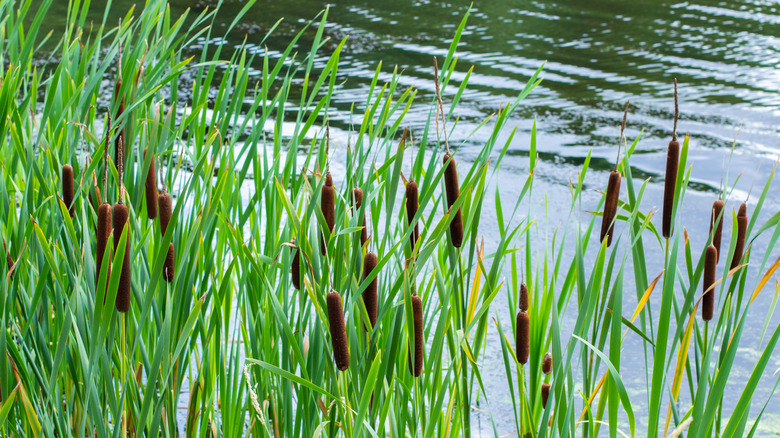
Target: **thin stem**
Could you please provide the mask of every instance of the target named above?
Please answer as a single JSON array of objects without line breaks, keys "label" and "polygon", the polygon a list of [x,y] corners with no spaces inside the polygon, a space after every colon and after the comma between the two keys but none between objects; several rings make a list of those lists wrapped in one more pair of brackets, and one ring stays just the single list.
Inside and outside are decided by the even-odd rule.
[{"label": "thin stem", "polygon": [[434,66],[434,77],[437,105],[436,119],[438,125],[438,119],[439,113],[441,114],[442,124],[443,134],[444,132],[445,145],[447,154],[450,154],[450,149],[448,143],[448,139],[447,134],[445,117],[443,109],[443,103],[441,97],[439,82],[439,78],[437,58],[435,57],[433,58]]},{"label": "thin stem", "polygon": [[678,79],[674,78],[674,119],[672,139],[675,140],[677,139],[677,124],[679,117],[678,93],[677,88],[677,80]]}]

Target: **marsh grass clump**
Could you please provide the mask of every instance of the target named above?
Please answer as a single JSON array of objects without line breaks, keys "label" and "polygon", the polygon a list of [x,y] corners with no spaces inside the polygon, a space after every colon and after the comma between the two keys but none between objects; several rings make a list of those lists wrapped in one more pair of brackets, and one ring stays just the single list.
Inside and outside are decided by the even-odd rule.
[{"label": "marsh grass clump", "polygon": [[[335,227],[335,191],[331,174],[329,171],[326,175],[325,182],[321,190],[321,211],[325,220],[325,224],[331,233],[332,233]],[[324,232],[321,233],[321,252],[324,256],[327,252],[327,244]]]},{"label": "marsh grass clump", "polygon": [[333,351],[334,359],[338,370],[343,371],[349,367],[349,351],[341,295],[332,289],[327,295],[326,301],[329,320],[329,326]]},{"label": "marsh grass clump", "polygon": [[[373,278],[363,292],[362,297],[370,320],[371,328],[375,327],[376,325],[378,314],[378,293],[377,289],[378,285],[378,275]],[[365,281],[377,267],[378,261],[376,254],[372,252],[368,252],[364,258],[363,271],[363,280]]]},{"label": "marsh grass clump", "polygon": [[733,257],[731,262],[730,269],[734,269],[739,265],[744,253],[748,222],[747,209],[746,203],[744,201],[739,208],[737,216],[737,238]]},{"label": "marsh grass clump", "polygon": [[[416,182],[411,180],[406,184],[405,203],[407,222],[409,226],[411,226],[419,208],[419,199],[418,186]],[[417,240],[419,239],[419,226],[415,221],[414,228],[410,236],[411,251],[413,252],[415,248]]]},{"label": "marsh grass clump", "polygon": [[74,194],[74,172],[72,166],[66,163],[62,168],[62,194],[63,200],[69,211],[71,218],[75,217]]},{"label": "marsh grass clump", "polygon": [[[460,195],[458,176],[455,159],[449,154],[445,154],[443,158],[443,163],[445,167],[444,179],[445,183],[447,205],[450,210]],[[454,213],[454,217],[450,225],[450,235],[453,246],[457,248],[461,247],[463,240],[463,224],[461,208],[458,208]]]},{"label": "marsh grass clump", "polygon": [[703,292],[702,303],[702,319],[705,321],[709,321],[714,317],[715,293],[714,289],[709,289],[715,284],[718,253],[714,245],[710,245],[706,248],[705,255],[705,261],[702,288]]},{"label": "marsh grass clump", "polygon": [[723,219],[722,214],[724,207],[724,202],[718,198],[713,204],[710,225],[710,233],[712,236],[712,244],[716,250],[716,259],[718,262],[721,249],[721,245],[723,224]]},{"label": "marsh grass clump", "polygon": [[[155,168],[155,158],[152,152],[148,170],[145,181],[145,196],[147,211],[147,215],[150,220],[154,220],[158,214],[158,196],[156,175]],[[144,149],[143,155],[146,160],[147,149]]]}]

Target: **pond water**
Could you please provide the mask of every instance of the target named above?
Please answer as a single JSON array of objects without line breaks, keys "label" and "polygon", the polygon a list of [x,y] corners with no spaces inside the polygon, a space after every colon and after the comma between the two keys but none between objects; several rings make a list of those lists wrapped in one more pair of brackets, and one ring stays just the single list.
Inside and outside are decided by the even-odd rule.
[{"label": "pond water", "polygon": [[[643,211],[661,207],[666,150],[672,127],[672,80],[678,79],[681,117],[677,132],[691,134],[692,189],[682,209],[694,249],[703,246],[706,238],[710,208],[724,179],[730,185],[741,176],[726,212],[746,198],[752,182],[761,187],[780,154],[780,5],[774,2],[741,0],[725,2],[698,0],[687,2],[594,0],[586,2],[506,1],[482,2],[473,8],[458,53],[459,78],[472,64],[475,68],[456,115],[460,117],[459,129],[450,140],[466,160],[490,132],[486,129],[464,142],[464,137],[485,118],[519,94],[529,76],[546,60],[542,81],[518,109],[508,126],[519,126],[497,183],[506,199],[516,198],[519,190],[515,181],[528,175],[528,148],[532,121],[537,118],[540,162],[537,172],[537,186],[546,189],[552,227],[559,225],[569,210],[556,211],[557,200],[569,206],[568,180],[574,179],[589,150],[594,157],[586,183],[590,189],[603,189],[615,161],[618,127],[626,100],[631,100],[627,134],[630,140],[643,133],[632,164],[635,178],[649,181]],[[406,118],[413,125],[428,118],[427,104],[433,95],[432,55],[445,56],[453,35],[470,2],[346,0],[331,5],[326,34],[337,41],[349,35],[341,60],[340,75],[345,82],[329,114],[333,129],[348,130],[352,102],[363,102],[375,69],[381,60],[384,79],[391,75],[395,65],[403,74],[400,84],[418,89],[418,105]],[[249,43],[258,43],[277,19],[285,18],[275,37],[266,42],[270,50],[282,50],[296,30],[327,6],[326,2],[307,0],[259,1],[227,43],[238,45],[246,33]],[[490,406],[501,434],[511,434],[514,428],[498,343],[490,341],[485,357],[487,389],[492,396]],[[742,343],[744,350],[734,371],[737,382],[745,382],[754,362],[764,315],[773,294],[769,291],[760,296]],[[623,372],[633,400],[643,407],[644,372],[631,370],[625,361]],[[777,353],[754,400],[752,413],[761,408],[771,390],[772,374],[780,365]],[[767,407],[766,435],[780,426],[780,401]],[[650,248],[648,271],[652,277],[661,271],[661,248]],[[203,9],[209,2],[170,0],[174,10]],[[244,2],[226,1],[221,16],[226,26]],[[495,212],[487,212],[482,232],[490,242],[495,235]],[[770,195],[764,210],[772,213],[780,209],[780,196]],[[113,11],[123,14],[136,1],[114,0]],[[583,207],[594,207],[600,195],[592,190],[584,195]],[[640,341],[628,338],[624,350],[639,353]],[[489,436],[490,423],[484,418],[475,427]],[[634,308],[633,292],[626,295],[626,309]],[[502,320],[509,321],[508,311],[497,310]],[[544,203],[541,192],[531,202]],[[731,238],[728,225],[723,239]],[[750,275],[761,275],[755,266]],[[103,11],[95,11],[98,22]]]}]

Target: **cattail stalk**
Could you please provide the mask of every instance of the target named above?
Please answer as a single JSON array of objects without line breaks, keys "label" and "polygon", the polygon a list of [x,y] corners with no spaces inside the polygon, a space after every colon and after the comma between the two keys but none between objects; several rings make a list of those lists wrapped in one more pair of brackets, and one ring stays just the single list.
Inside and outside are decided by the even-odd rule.
[{"label": "cattail stalk", "polygon": [[[124,146],[125,138],[125,130],[124,123],[115,141],[115,160],[118,164],[120,166],[124,167],[126,160],[126,156],[127,152]],[[125,99],[123,95],[120,100],[120,91],[122,83],[122,79],[118,78],[115,84],[114,99],[120,101],[117,112],[116,119],[120,119],[125,110]]]},{"label": "cattail stalk", "polygon": [[528,313],[522,310],[517,313],[516,326],[516,346],[517,358],[519,362],[524,365],[528,362],[530,346],[530,319]]},{"label": "cattail stalk", "polygon": [[[331,233],[333,232],[335,225],[335,190],[330,172],[327,172],[325,182],[321,190],[321,211],[325,219],[326,225]],[[327,243],[325,240],[325,236],[323,231],[321,241],[321,251],[324,256],[327,252]]]},{"label": "cattail stalk", "polygon": [[[451,159],[451,155],[445,154],[443,158],[443,164],[446,166],[444,175],[447,203],[450,210],[460,195],[458,177],[455,159]],[[463,226],[462,213],[460,208],[458,208],[450,225],[450,235],[453,246],[457,248],[461,247],[463,239]]]},{"label": "cattail stalk", "polygon": [[341,297],[338,292],[332,290],[326,295],[327,307],[329,319],[329,325],[335,362],[338,369],[342,371],[346,370],[349,366],[349,350],[347,338]]},{"label": "cattail stalk", "polygon": [[[364,196],[364,192],[359,188],[354,188],[352,192],[353,211],[358,215],[361,208]],[[368,238],[365,214],[362,219],[361,242],[361,247],[365,246]]]},{"label": "cattail stalk", "polygon": [[169,283],[173,282],[174,278],[175,268],[175,259],[174,244],[170,241],[164,263],[163,272],[163,278]]},{"label": "cattail stalk", "polygon": [[715,297],[714,288],[709,290],[715,282],[716,278],[717,257],[718,251],[713,245],[709,245],[706,249],[705,254],[705,260],[703,280],[702,317],[703,321],[709,321],[713,318]]},{"label": "cattail stalk", "polygon": [[739,208],[737,216],[737,239],[734,253],[730,267],[730,269],[736,268],[739,264],[743,256],[746,238],[748,222],[747,209],[746,203],[744,201]]},{"label": "cattail stalk", "polygon": [[65,204],[69,208],[69,213],[72,218],[75,216],[74,199],[74,172],[72,166],[66,163],[62,168],[62,197]]},{"label": "cattail stalk", "polygon": [[414,331],[414,362],[412,362],[411,352],[410,351],[409,364],[410,371],[416,378],[421,375],[423,368],[424,342],[423,335],[423,310],[421,298],[417,295],[412,295],[412,307]]},{"label": "cattail stalk", "polygon": [[545,409],[546,408],[549,397],[551,390],[551,384],[549,383],[543,383],[541,388],[543,409]]},{"label": "cattail stalk", "polygon": [[674,123],[672,138],[668,145],[666,168],[664,187],[663,212],[662,235],[667,239],[672,236],[673,228],[673,219],[672,215],[674,204],[674,197],[679,164],[680,145],[677,139],[676,127],[679,116],[678,100],[677,95],[677,81],[675,78],[674,83],[674,102],[675,106]]},{"label": "cattail stalk", "polygon": [[[406,207],[407,219],[409,226],[411,226],[419,208],[419,195],[417,183],[411,180],[406,185]],[[418,224],[414,221],[414,227],[410,237],[411,249],[413,252],[415,249],[417,240],[419,239],[419,229]]]},{"label": "cattail stalk", "polygon": [[610,174],[609,179],[604,207],[600,239],[603,242],[606,237],[607,241],[607,246],[611,245],[614,228],[614,221],[617,211],[621,180],[621,174],[617,171],[612,171]]},{"label": "cattail stalk", "polygon": [[[124,256],[116,298],[116,308],[120,313],[128,312],[131,299],[131,277],[130,254],[130,227],[126,227],[128,231],[127,236]],[[114,205],[112,214],[113,222],[114,250],[118,251],[121,235],[123,231],[128,223],[128,206],[118,203]]]},{"label": "cattail stalk", "polygon": [[723,222],[722,214],[724,207],[724,202],[719,199],[713,203],[710,227],[710,234],[712,234],[712,244],[716,250],[716,260],[719,260],[719,256],[721,249],[721,245]]},{"label": "cattail stalk", "polygon": [[[376,325],[378,314],[378,294],[377,290],[378,284],[378,275],[371,280],[371,281],[361,295],[369,317],[371,328],[375,327]],[[363,280],[365,281],[372,273],[376,269],[378,262],[377,255],[372,252],[368,252],[364,258],[363,271]]]},{"label": "cattail stalk", "polygon": [[[150,220],[152,220],[156,218],[158,214],[158,205],[157,200],[158,196],[154,154],[152,152],[150,163],[146,177],[145,184],[145,195],[147,211],[147,215]],[[144,160],[146,159],[147,149],[144,149]]]}]

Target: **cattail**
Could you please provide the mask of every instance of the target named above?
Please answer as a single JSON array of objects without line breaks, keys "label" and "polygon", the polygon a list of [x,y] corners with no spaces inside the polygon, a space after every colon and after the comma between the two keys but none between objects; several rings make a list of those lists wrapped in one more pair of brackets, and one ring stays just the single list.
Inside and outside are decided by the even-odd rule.
[{"label": "cattail", "polygon": [[346,370],[349,366],[349,352],[341,297],[338,292],[332,290],[327,295],[327,307],[329,318],[329,325],[335,362],[338,369],[342,371]]},{"label": "cattail", "polygon": [[541,388],[542,392],[542,399],[543,409],[546,408],[549,397],[549,396],[551,389],[551,384],[549,383],[543,383]]},{"label": "cattail", "polygon": [[521,311],[527,312],[529,304],[528,299],[528,292],[526,284],[522,281],[520,286],[519,301],[519,307]]},{"label": "cattail", "polygon": [[[456,163],[453,157],[450,161],[451,155],[445,154],[443,158],[443,163],[446,166],[444,176],[447,202],[448,208],[452,208],[460,194]],[[461,247],[463,239],[463,225],[461,208],[455,212],[454,218],[450,224],[450,234],[453,246],[457,248]]]},{"label": "cattail", "polygon": [[737,218],[738,229],[737,238],[735,249],[731,264],[730,269],[736,268],[739,264],[743,255],[746,238],[748,222],[746,203],[743,202],[740,206],[738,211]]},{"label": "cattail", "polygon": [[293,285],[295,289],[300,290],[300,253],[301,249],[299,247],[295,249],[295,253],[293,257],[291,268],[291,277]]},{"label": "cattail", "polygon": [[717,255],[717,250],[712,244],[706,248],[705,255],[705,260],[703,280],[702,316],[704,321],[708,321],[712,319],[714,312],[714,290],[708,290],[715,282],[716,277]]},{"label": "cattail", "polygon": [[677,140],[671,140],[668,145],[666,169],[664,190],[663,211],[663,227],[662,231],[665,238],[670,238],[673,230],[672,225],[673,219],[672,214],[679,161],[680,144]]},{"label": "cattail", "polygon": [[62,168],[62,194],[63,200],[69,210],[69,213],[72,218],[75,216],[74,201],[74,175],[72,166],[66,163]]},{"label": "cattail", "polygon": [[[331,175],[329,171],[326,175],[326,179],[321,191],[321,210],[328,228],[330,232],[333,232],[335,225],[335,192]],[[321,242],[321,251],[324,256],[326,254],[327,246],[323,232]]]},{"label": "cattail", "polygon": [[175,262],[174,243],[170,242],[164,263],[163,272],[163,278],[169,283],[173,282],[175,270]]},{"label": "cattail", "polygon": [[608,185],[604,207],[601,231],[601,241],[603,242],[606,236],[607,242],[607,246],[611,245],[612,238],[614,227],[614,221],[617,211],[621,180],[621,174],[617,171],[611,171],[609,178]]},{"label": "cattail", "polygon": [[[724,206],[724,202],[719,199],[713,203],[711,220],[710,225],[710,232],[712,235],[712,244],[715,248],[717,252],[716,255],[716,260],[719,260],[719,256],[721,248],[721,242],[723,223],[722,213]],[[713,235],[713,227],[714,227],[715,231]]]},{"label": "cattail", "polygon": [[[131,298],[131,277],[130,254],[130,237],[129,235],[130,229],[128,226],[128,233],[127,240],[116,298],[116,309],[123,313],[129,310]],[[126,205],[118,203],[114,205],[112,214],[113,220],[113,226],[114,248],[117,252],[121,235],[125,227],[128,223],[128,209]]]},{"label": "cattail", "polygon": [[[406,210],[408,223],[411,227],[413,220],[417,213],[419,206],[419,196],[417,183],[410,179],[406,186]],[[419,237],[419,228],[417,223],[415,221],[413,230],[410,237],[411,249],[414,251],[416,243]]]},{"label": "cattail", "polygon": [[[150,163],[145,182],[145,194],[148,218],[152,220],[156,218],[158,213],[158,207],[157,200],[158,196],[154,154],[152,154]],[[147,149],[144,149],[144,160],[146,159]]]},{"label": "cattail", "polygon": [[172,206],[171,197],[169,193],[165,192],[158,195],[157,202],[158,202],[161,233],[164,236],[166,233],[169,222],[172,215]]},{"label": "cattail", "polygon": [[[123,126],[115,140],[115,160],[118,164],[118,168],[120,165],[123,169],[126,162],[127,147],[125,149],[125,129],[123,124]],[[120,91],[122,83],[121,77],[115,82],[114,97],[115,101],[120,99]],[[117,121],[123,114],[125,110],[125,100],[123,95],[121,98],[118,108],[116,118]]]},{"label": "cattail", "polygon": [[517,358],[519,362],[524,365],[528,362],[530,345],[530,341],[529,337],[530,331],[530,321],[528,313],[522,310],[518,312],[516,322],[517,329],[516,340],[516,344]]},{"label": "cattail", "polygon": [[12,257],[7,249],[6,243],[4,239],[3,240],[3,244],[5,255],[6,255],[7,269],[9,276],[12,276],[13,272],[14,262]]},{"label": "cattail", "polygon": [[[364,196],[364,192],[359,188],[354,188],[352,192],[353,201],[353,205],[355,213],[358,213],[362,206]],[[366,219],[364,215],[362,222],[361,239],[361,246],[365,246],[368,236],[367,234]]]},{"label": "cattail", "polygon": [[415,377],[419,377],[421,375],[423,368],[424,342],[423,337],[423,311],[421,298],[417,295],[412,295],[412,305],[414,329],[414,366],[412,366],[412,359],[410,355],[409,360],[409,365],[410,371]]},{"label": "cattail", "polygon": [[[364,291],[362,295],[372,328],[375,327],[378,315],[378,297],[377,292],[378,276],[372,280]],[[376,269],[378,262],[376,254],[372,252],[368,252],[364,258],[363,271],[363,280],[365,281],[374,270]]]},{"label": "cattail", "polygon": [[[97,286],[101,272],[103,260],[108,246],[108,241],[112,232],[112,212],[111,205],[106,203],[101,203],[98,209],[97,234],[96,251],[96,263],[97,267],[95,285]],[[109,261],[107,264],[106,286],[108,284],[108,280],[110,273],[110,269],[111,265],[109,256]]]},{"label": "cattail", "polygon": [[550,353],[546,353],[543,359],[542,365],[542,369],[544,374],[549,374],[552,372],[553,364],[552,360],[552,356]]}]

